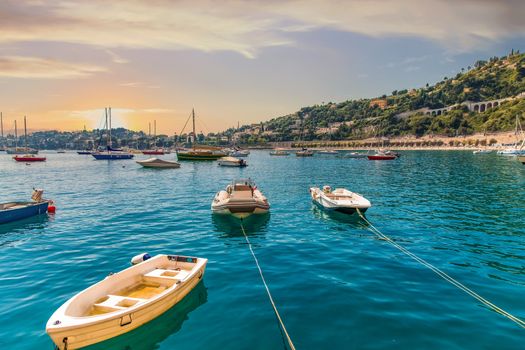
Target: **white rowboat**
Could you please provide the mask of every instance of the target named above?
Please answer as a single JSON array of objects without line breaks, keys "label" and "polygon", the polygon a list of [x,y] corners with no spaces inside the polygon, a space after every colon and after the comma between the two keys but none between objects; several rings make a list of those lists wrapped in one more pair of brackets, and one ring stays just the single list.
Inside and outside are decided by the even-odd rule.
[{"label": "white rowboat", "polygon": [[206,268],[207,259],[172,255],[158,255],[145,261],[112,275],[84,290],[73,297],[56,310],[47,322],[46,331],[60,350],[81,348],[93,344],[115,337],[130,331],[154,319],[172,307],[184,298],[202,279]]},{"label": "white rowboat", "polygon": [[255,184],[250,179],[234,181],[224,190],[218,192],[213,199],[211,206],[212,212],[216,214],[230,214],[239,218],[244,218],[252,214],[264,214],[268,212],[270,207],[267,199],[257,188]]},{"label": "white rowboat", "polygon": [[371,203],[365,198],[359,194],[355,193],[343,188],[338,188],[332,191],[330,186],[323,186],[322,190],[317,187],[310,188],[310,192],[313,202],[325,210],[331,210],[349,214],[354,214],[358,208],[363,214],[369,208],[371,207]]}]

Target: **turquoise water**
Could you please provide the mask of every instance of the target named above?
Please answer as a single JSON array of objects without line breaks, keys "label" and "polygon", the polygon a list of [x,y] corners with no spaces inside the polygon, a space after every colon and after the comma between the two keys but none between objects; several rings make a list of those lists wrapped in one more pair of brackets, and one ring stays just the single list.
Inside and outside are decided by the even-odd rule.
[{"label": "turquoise water", "polygon": [[184,163],[181,169],[163,170],[143,169],[132,161],[94,161],[91,157],[72,154],[49,154],[47,163],[29,165],[14,163],[7,154],[0,155],[0,201],[29,198],[32,186],[45,188],[46,197],[56,200],[57,214],[0,226],[0,303],[0,348],[51,349],[53,344],[45,333],[45,323],[54,310],[74,294],[114,272],[128,267],[131,256],[142,252],[186,254],[210,259],[204,281],[182,302],[155,321],[121,337],[100,344],[92,349],[275,349],[284,347],[276,321],[248,248],[236,222],[214,218],[209,211],[213,195],[234,177],[252,177],[272,204],[270,216],[248,222],[246,228],[278,307],[297,349],[523,349],[525,330],[485,307],[375,236],[358,220],[350,220],[341,215],[326,215],[311,204],[307,187],[326,184],[344,186],[367,197],[374,206],[366,213],[369,220],[384,233],[514,315],[525,318],[525,166],[510,158],[493,155],[473,155],[469,152],[406,152],[396,161],[375,162],[318,155],[312,158],[270,157],[266,151],[255,151],[249,157],[247,169],[220,168],[214,163]]}]

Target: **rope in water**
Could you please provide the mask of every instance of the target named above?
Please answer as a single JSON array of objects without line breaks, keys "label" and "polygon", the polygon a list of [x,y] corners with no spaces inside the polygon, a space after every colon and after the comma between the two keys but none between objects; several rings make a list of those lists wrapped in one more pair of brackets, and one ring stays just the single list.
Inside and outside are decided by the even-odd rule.
[{"label": "rope in water", "polygon": [[254,259],[259,272],[261,278],[264,285],[271,304],[278,320],[280,324],[280,326],[286,337],[287,342],[292,350],[295,350],[295,347],[289,335],[276,306],[265,279],[261,268],[258,260],[255,254],[251,244],[245,231],[242,221],[240,222],[241,229],[249,248]]},{"label": "rope in water", "polygon": [[423,259],[419,257],[394,241],[384,234],[365,218],[365,217],[358,208],[357,211],[359,215],[369,226],[369,230],[407,255],[428,268],[445,280],[458,288],[474,298],[492,310],[500,314],[519,325],[520,327],[525,328],[525,321],[511,314],[489,301],[455,279]]}]

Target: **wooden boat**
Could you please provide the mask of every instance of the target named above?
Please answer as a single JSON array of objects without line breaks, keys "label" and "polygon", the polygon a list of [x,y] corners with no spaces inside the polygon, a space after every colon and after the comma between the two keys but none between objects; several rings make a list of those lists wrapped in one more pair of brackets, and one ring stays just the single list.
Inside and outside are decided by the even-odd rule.
[{"label": "wooden boat", "polygon": [[162,149],[157,149],[155,150],[146,150],[142,151],[142,154],[147,155],[162,155],[166,154],[164,150]]},{"label": "wooden boat", "polygon": [[[191,149],[180,148],[176,148],[177,160],[184,160],[205,161],[216,160],[227,155],[228,154],[218,147],[204,146],[197,146],[196,143],[195,117],[194,108],[192,110],[191,117],[193,121],[193,130],[192,134],[193,136],[192,145]],[[187,122],[189,121],[189,117]]]},{"label": "wooden boat", "polygon": [[211,207],[212,212],[216,214],[231,214],[239,218],[244,218],[252,214],[264,214],[268,212],[270,207],[267,199],[260,191],[251,179],[245,180],[237,180],[228,185],[225,190],[219,191],[215,196],[212,202]]},{"label": "wooden boat", "polygon": [[520,162],[525,165],[525,155],[521,156],[519,156],[517,157]]},{"label": "wooden boat", "polygon": [[31,154],[27,154],[23,155],[16,155],[12,158],[16,161],[19,162],[41,162],[46,161],[46,157],[38,156]]},{"label": "wooden boat", "polygon": [[322,190],[316,186],[309,189],[313,202],[323,209],[331,211],[336,211],[349,214],[354,214],[358,208],[363,213],[371,207],[371,203],[365,198],[362,195],[355,193],[343,188],[338,188],[332,191],[331,186],[323,186]]},{"label": "wooden boat", "polygon": [[180,163],[173,161],[164,160],[157,158],[150,158],[146,160],[135,161],[144,167],[151,168],[180,168]]},{"label": "wooden boat", "polygon": [[[46,331],[56,345],[58,349],[76,349],[100,342],[128,332],[156,318],[182,300],[202,279],[206,268],[207,259],[201,258],[161,254],[130,267],[108,277],[75,295],[56,310],[47,322]],[[150,255],[144,254],[143,258],[147,259]]]},{"label": "wooden boat", "polygon": [[32,195],[32,202],[14,202],[0,203],[0,224],[11,222],[46,213],[48,210],[49,205],[53,201],[42,199],[43,190],[35,189]]},{"label": "wooden boat", "polygon": [[272,156],[287,156],[291,153],[283,149],[276,149],[270,152],[271,157]]},{"label": "wooden boat", "polygon": [[217,160],[219,166],[234,167],[243,167],[247,166],[247,162],[245,160],[236,158],[234,157],[222,157]]},{"label": "wooden boat", "polygon": [[[106,132],[108,135],[108,140],[106,150],[93,152],[90,154],[97,160],[114,160],[131,159],[135,156],[128,152],[112,148],[111,115],[111,107],[105,109],[105,114],[106,122],[105,120]],[[109,116],[109,125],[108,122],[108,114]]]}]

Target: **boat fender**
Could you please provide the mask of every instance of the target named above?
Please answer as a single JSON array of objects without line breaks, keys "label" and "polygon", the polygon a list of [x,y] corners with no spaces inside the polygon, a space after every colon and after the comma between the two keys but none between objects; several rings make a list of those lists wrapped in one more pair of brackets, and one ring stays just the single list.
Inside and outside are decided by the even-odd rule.
[{"label": "boat fender", "polygon": [[54,214],[56,212],[56,208],[53,201],[51,200],[47,201],[49,202],[48,207],[48,213],[50,213]]},{"label": "boat fender", "polygon": [[131,264],[134,265],[138,264],[147,260],[151,258],[151,256],[147,253],[141,253],[141,254],[134,256],[131,260]]}]

